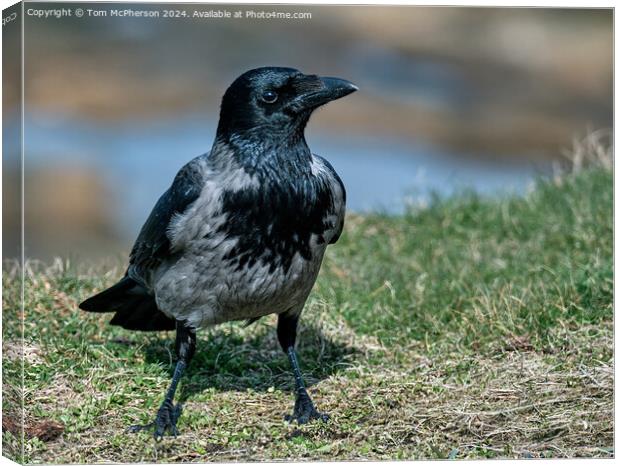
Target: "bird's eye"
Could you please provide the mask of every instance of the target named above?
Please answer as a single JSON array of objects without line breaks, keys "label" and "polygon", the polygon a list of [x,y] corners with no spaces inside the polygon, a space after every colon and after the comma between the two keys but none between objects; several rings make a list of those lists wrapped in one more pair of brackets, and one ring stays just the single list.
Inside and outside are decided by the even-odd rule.
[{"label": "bird's eye", "polygon": [[272,90],[267,90],[269,91],[264,91],[262,95],[262,100],[267,103],[273,103],[277,100],[278,96],[276,92]]}]

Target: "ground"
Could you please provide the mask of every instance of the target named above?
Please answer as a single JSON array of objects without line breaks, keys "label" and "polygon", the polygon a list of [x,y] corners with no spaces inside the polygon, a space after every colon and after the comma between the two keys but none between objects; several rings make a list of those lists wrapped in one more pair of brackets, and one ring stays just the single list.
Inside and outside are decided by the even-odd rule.
[{"label": "ground", "polygon": [[[303,314],[298,349],[301,365],[318,408],[331,414],[331,421],[300,426],[283,420],[293,407],[293,381],[275,335],[273,316],[246,328],[237,322],[200,332],[196,356],[178,393],[186,406],[179,424],[180,436],[155,443],[148,433],[126,434],[125,427],[150,421],[157,410],[173,368],[173,335],[134,333],[108,326],[109,315],[86,314],[76,309],[79,301],[113,283],[122,273],[122,259],[115,268],[89,270],[82,265],[59,260],[54,264],[26,264],[24,345],[22,349],[19,310],[19,268],[4,264],[4,403],[3,454],[30,463],[150,462],[290,460],[323,460],[613,456],[613,339],[612,174],[608,169],[596,167],[539,183],[523,197],[487,198],[464,192],[413,210],[405,216],[349,215],[341,241],[329,248],[322,271]],[[23,457],[20,445],[19,382],[23,349],[25,434]]]}]

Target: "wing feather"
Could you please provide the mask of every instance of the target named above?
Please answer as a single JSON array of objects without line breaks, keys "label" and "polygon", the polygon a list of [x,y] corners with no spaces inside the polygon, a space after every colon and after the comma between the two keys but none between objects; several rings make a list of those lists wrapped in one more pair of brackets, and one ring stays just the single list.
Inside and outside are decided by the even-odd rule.
[{"label": "wing feather", "polygon": [[341,235],[344,225],[344,221],[346,206],[346,190],[344,184],[335,170],[329,162],[324,158],[316,154],[312,155],[320,161],[324,168],[323,173],[327,180],[332,192],[333,206],[335,210],[336,222],[334,233],[328,244],[332,244],[336,243]]},{"label": "wing feather", "polygon": [[207,156],[203,155],[192,160],[179,171],[169,189],[161,196],[141,229],[130,254],[129,272],[133,279],[143,279],[148,272],[152,270],[171,254],[170,249],[170,240],[168,236],[168,228],[174,216],[182,214],[200,195],[204,182],[201,167],[201,159]]}]

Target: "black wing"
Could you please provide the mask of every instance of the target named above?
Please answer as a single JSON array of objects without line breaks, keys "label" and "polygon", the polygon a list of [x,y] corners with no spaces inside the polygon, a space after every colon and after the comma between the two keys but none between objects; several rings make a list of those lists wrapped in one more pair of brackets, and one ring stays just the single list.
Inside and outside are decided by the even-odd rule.
[{"label": "black wing", "polygon": [[142,228],[130,254],[130,275],[137,278],[144,277],[144,272],[152,269],[168,256],[170,249],[170,242],[167,232],[170,222],[175,215],[183,213],[199,196],[203,186],[202,172],[200,168],[200,159],[207,156],[203,155],[192,160],[181,169],[176,176],[171,186],[159,199]]}]

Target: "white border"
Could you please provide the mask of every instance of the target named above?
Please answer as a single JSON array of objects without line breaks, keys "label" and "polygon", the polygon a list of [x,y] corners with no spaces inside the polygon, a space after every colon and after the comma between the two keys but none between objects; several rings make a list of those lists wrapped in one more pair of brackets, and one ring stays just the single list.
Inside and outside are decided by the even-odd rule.
[{"label": "white border", "polygon": [[[273,0],[267,1],[243,0],[189,2],[181,0],[153,1],[137,0],[129,2],[100,2],[90,0],[78,2],[61,2],[65,3],[193,3],[216,4],[289,4],[312,5],[377,5],[381,6],[398,5],[425,6],[440,6],[444,7],[455,6],[484,7],[522,7],[583,8],[615,8],[617,2],[593,0],[588,2],[580,1],[533,1],[478,1],[453,0],[442,2],[420,0],[416,1],[392,0],[388,1],[340,0],[335,2],[324,0],[305,1],[301,0]],[[619,233],[617,226],[616,208],[620,195],[615,187],[615,183],[620,169],[614,163],[614,311],[619,301],[615,277],[615,265],[620,257],[616,246]],[[615,126],[618,97],[615,91],[618,84],[618,76],[615,65],[620,42],[615,32],[615,11],[614,14],[614,141],[618,139],[618,130]],[[526,460],[469,460],[466,464],[477,465],[483,465],[500,462],[506,466],[522,466]],[[615,459],[555,459],[547,461],[553,461],[555,465],[561,466],[576,462],[580,464],[587,464],[591,462],[604,462],[608,463]],[[618,391],[614,389],[614,447],[618,445],[618,430],[615,425],[616,413],[620,398]],[[418,463],[420,461],[386,461],[384,462],[363,462],[372,465],[398,464],[402,465]],[[615,343],[618,327],[618,322],[614,313],[614,355],[617,362],[619,354],[618,347]],[[343,466],[359,466],[359,462],[324,462],[320,464]],[[18,2],[9,0],[0,0],[2,10]],[[277,466],[300,463],[284,462],[275,463],[258,463],[271,466]],[[17,464],[4,457],[0,457],[0,465]],[[232,463],[236,465],[256,466],[256,463]],[[28,2],[52,3],[34,0]],[[142,464],[157,466],[153,463],[140,463]],[[2,65],[0,60],[0,75],[2,70]],[[0,90],[0,99],[2,94]]]}]

